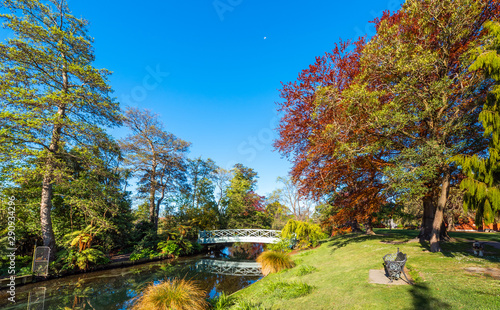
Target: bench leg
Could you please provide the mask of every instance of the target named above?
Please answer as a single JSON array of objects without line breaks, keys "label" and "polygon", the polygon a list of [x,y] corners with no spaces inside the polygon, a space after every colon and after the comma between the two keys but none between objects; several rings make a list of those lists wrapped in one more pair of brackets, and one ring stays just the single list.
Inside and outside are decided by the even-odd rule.
[{"label": "bench leg", "polygon": [[406,275],[405,271],[404,270],[404,266],[402,272],[406,280],[406,282],[410,284],[411,285],[413,285],[409,280]]}]

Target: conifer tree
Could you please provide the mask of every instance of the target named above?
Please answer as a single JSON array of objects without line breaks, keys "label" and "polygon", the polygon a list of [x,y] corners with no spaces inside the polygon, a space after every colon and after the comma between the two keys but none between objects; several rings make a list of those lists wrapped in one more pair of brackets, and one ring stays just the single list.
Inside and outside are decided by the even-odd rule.
[{"label": "conifer tree", "polygon": [[479,116],[479,120],[482,124],[484,128],[484,136],[489,140],[488,157],[481,157],[477,155],[469,156],[459,156],[455,157],[456,162],[461,165],[463,171],[468,177],[461,182],[460,188],[466,190],[464,197],[464,209],[475,209],[476,213],[475,225],[482,226],[483,222],[488,225],[494,222],[495,216],[500,210],[500,54],[500,22],[489,22],[485,23],[485,27],[488,31],[489,35],[486,39],[486,43],[483,48],[478,48],[475,61],[469,69],[470,71],[483,70],[486,79],[493,79],[497,83],[492,87],[482,111]]},{"label": "conifer tree", "polygon": [[100,140],[109,138],[100,127],[118,125],[120,121],[119,106],[110,96],[111,90],[106,77],[111,73],[104,69],[96,69],[92,65],[95,58],[92,46],[93,40],[88,34],[87,21],[75,17],[70,13],[65,0],[51,0],[44,3],[38,0],[5,0],[1,2],[4,12],[0,17],[4,22],[4,27],[13,32],[15,36],[0,44],[0,154],[2,161],[9,163],[2,166],[2,173],[10,176],[12,182],[21,183],[28,178],[25,173],[34,173],[42,177],[42,188],[40,208],[41,231],[44,245],[52,248],[51,255],[55,254],[55,241],[51,217],[53,185],[71,178],[71,170],[63,159],[68,149],[78,146],[83,149],[92,148],[100,144],[95,142],[96,137]]}]

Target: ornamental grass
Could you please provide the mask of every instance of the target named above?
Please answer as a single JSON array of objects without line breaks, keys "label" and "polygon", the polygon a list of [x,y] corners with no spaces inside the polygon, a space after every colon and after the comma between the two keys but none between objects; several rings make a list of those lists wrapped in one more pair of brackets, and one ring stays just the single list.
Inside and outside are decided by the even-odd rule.
[{"label": "ornamental grass", "polygon": [[182,310],[200,310],[207,309],[209,305],[206,300],[206,292],[199,288],[194,281],[192,281],[181,279],[165,280],[157,285],[151,284],[144,290],[142,295],[133,306],[133,310],[165,310],[169,309]]},{"label": "ornamental grass", "polygon": [[266,276],[271,273],[275,273],[287,269],[292,268],[296,265],[288,254],[272,251],[265,251],[257,257],[257,261],[261,267],[261,270],[264,276]]}]

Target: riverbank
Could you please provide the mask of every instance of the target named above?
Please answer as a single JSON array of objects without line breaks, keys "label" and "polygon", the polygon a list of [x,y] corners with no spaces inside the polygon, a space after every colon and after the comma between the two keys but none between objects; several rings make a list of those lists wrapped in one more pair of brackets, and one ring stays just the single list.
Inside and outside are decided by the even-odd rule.
[{"label": "riverbank", "polygon": [[[500,239],[500,233],[449,233],[453,240],[442,244],[443,253],[430,253],[428,245],[413,241],[419,231],[393,230],[383,230],[379,229],[374,236],[352,234],[334,237],[325,242],[319,248],[292,255],[298,266],[287,271],[271,275],[232,295],[241,300],[251,301],[255,305],[259,304],[267,309],[439,309],[500,309],[500,250],[489,243],[484,243],[485,257],[473,256],[471,240],[494,243]],[[369,283],[370,270],[383,270],[383,256],[389,253],[395,253],[398,249],[408,255],[407,270],[415,285],[389,285]],[[296,297],[285,292],[296,288],[312,286],[310,292],[303,289],[303,296]]]},{"label": "riverbank", "polygon": [[[52,274],[46,277],[39,277],[31,275],[18,276],[15,280],[17,288],[18,287],[28,284],[66,277],[71,275],[75,275],[119,268],[121,268],[153,262],[167,260],[174,260],[170,255],[165,255],[153,258],[145,258],[133,261],[129,260],[130,254],[125,255],[121,255],[115,259],[111,259],[110,263],[95,266],[86,270],[72,270],[60,273],[56,275]],[[4,290],[8,289],[11,281],[9,277],[0,278],[0,290]]]}]

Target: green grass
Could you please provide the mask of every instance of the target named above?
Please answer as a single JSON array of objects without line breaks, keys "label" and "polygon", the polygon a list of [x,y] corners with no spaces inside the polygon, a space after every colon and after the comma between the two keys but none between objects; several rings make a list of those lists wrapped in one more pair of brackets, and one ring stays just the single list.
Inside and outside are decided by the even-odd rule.
[{"label": "green grass", "polygon": [[279,280],[275,282],[270,282],[266,283],[266,287],[265,290],[268,297],[272,297],[280,299],[292,299],[307,295],[312,291],[314,287],[308,284],[302,282],[294,281],[287,281]]},{"label": "green grass", "polygon": [[317,268],[313,266],[307,265],[300,265],[296,268],[295,273],[297,276],[301,276],[312,273],[313,272],[317,271]]},{"label": "green grass", "polygon": [[219,296],[211,300],[211,309],[214,310],[223,310],[228,309],[236,303],[237,301],[235,298],[222,292]]},{"label": "green grass", "polygon": [[[444,309],[500,309],[500,281],[488,275],[466,272],[466,267],[500,268],[500,250],[492,247],[485,247],[485,257],[481,258],[474,256],[471,251],[471,244],[468,240],[491,241],[500,241],[500,234],[484,233],[451,233],[452,242],[442,243],[443,253],[430,253],[428,244],[416,242],[406,242],[418,236],[418,231],[398,230],[376,230],[377,235],[373,236],[354,234],[339,236],[330,239],[318,248],[297,254],[301,261],[296,268],[289,271],[271,275],[232,295],[241,300],[249,300],[268,309]],[[390,286],[368,283],[368,274],[370,269],[383,269],[382,258],[385,254],[396,252],[396,247],[408,255],[407,267],[410,275],[415,281],[415,285]],[[294,285],[300,283],[313,287],[308,293],[288,300],[278,293],[272,293],[272,287],[277,291],[287,283]],[[303,269],[316,268],[314,272],[302,274],[301,265]]]}]

